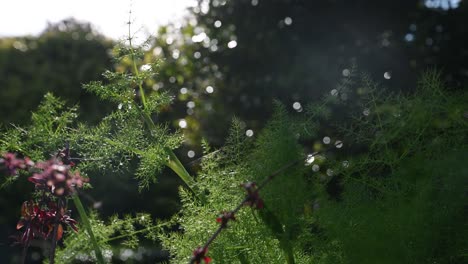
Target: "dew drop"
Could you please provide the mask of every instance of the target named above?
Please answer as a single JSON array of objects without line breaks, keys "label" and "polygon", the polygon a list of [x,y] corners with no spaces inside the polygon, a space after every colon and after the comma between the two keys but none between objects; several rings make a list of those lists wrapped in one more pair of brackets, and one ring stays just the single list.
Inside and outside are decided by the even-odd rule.
[{"label": "dew drop", "polygon": [[187,102],[186,106],[189,108],[194,108],[195,107],[195,103],[196,102],[191,101]]},{"label": "dew drop", "polygon": [[338,90],[336,89],[332,89],[330,92],[332,96],[337,96],[338,94]]},{"label": "dew drop", "polygon": [[222,22],[220,20],[216,20],[214,23],[214,27],[217,28],[221,27],[222,26]]},{"label": "dew drop", "polygon": [[303,110],[302,109],[301,103],[299,102],[294,102],[292,106],[294,110],[299,111]]},{"label": "dew drop", "polygon": [[214,88],[211,86],[207,86],[205,90],[206,90],[206,92],[210,94],[214,92]]},{"label": "dew drop", "polygon": [[342,75],[345,77],[349,77],[351,73],[349,69],[345,69],[342,71]]},{"label": "dew drop", "polygon": [[370,112],[371,111],[367,108],[366,107],[363,111],[363,115],[365,116],[369,116]]},{"label": "dew drop", "polygon": [[187,123],[185,119],[181,119],[178,124],[180,128],[186,128],[187,127]]},{"label": "dew drop", "polygon": [[312,167],[312,169],[314,172],[318,172],[320,170],[320,166],[316,164],[315,163]]},{"label": "dew drop", "polygon": [[148,71],[152,69],[152,68],[150,64],[145,64],[141,66],[140,69],[142,71]]},{"label": "dew drop", "polygon": [[123,106],[123,104],[121,102],[118,106],[118,109],[121,110]]},{"label": "dew drop", "polygon": [[331,141],[330,137],[327,136],[323,138],[323,143],[325,144],[329,144]]},{"label": "dew drop", "polygon": [[388,80],[391,79],[392,75],[391,76],[391,72],[388,71],[384,73],[384,78]]},{"label": "dew drop", "polygon": [[183,94],[187,94],[188,93],[188,89],[184,87],[183,87],[180,89],[180,93]]},{"label": "dew drop", "polygon": [[334,171],[331,169],[327,169],[326,174],[331,177],[332,176],[334,175]]},{"label": "dew drop", "polygon": [[313,154],[309,154],[307,157],[306,161],[306,165],[310,165],[314,162],[315,158]]},{"label": "dew drop", "polygon": [[338,148],[338,149],[343,147],[343,142],[341,140],[337,140],[335,143],[335,147]]},{"label": "dew drop", "polygon": [[237,41],[233,40],[231,40],[227,45],[229,49],[232,49],[236,47],[237,45]]},{"label": "dew drop", "polygon": [[246,136],[248,137],[252,137],[254,134],[253,130],[250,129],[246,131]]},{"label": "dew drop", "polygon": [[284,20],[285,25],[290,26],[292,23],[293,22],[291,17],[285,17]]},{"label": "dew drop", "polygon": [[193,158],[195,156],[195,152],[193,150],[189,150],[187,153],[187,155],[189,158]]},{"label": "dew drop", "polygon": [[348,168],[349,166],[349,161],[346,160],[342,162],[342,165],[344,168]]}]

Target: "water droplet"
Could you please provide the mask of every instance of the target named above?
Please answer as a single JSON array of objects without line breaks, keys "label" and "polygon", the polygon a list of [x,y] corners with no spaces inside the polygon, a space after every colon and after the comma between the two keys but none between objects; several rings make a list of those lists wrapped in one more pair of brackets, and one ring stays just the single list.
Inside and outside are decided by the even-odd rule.
[{"label": "water droplet", "polygon": [[293,22],[291,17],[285,17],[284,20],[285,25],[290,26],[292,23]]},{"label": "water droplet", "polygon": [[315,158],[313,154],[309,154],[307,157],[306,161],[306,165],[310,165],[314,162]]},{"label": "water droplet", "polygon": [[214,27],[216,28],[220,28],[222,26],[222,22],[220,20],[216,20],[214,23]]},{"label": "water droplet", "polygon": [[183,87],[180,89],[180,93],[183,94],[187,94],[188,90],[187,88]]},{"label": "water droplet", "polygon": [[323,138],[323,143],[325,144],[329,144],[331,141],[330,137],[327,136]]},{"label": "water droplet", "polygon": [[195,51],[193,55],[195,59],[199,59],[201,57],[201,53],[198,51],[196,51],[196,53]]},{"label": "water droplet", "polygon": [[195,152],[193,150],[189,150],[187,153],[187,155],[189,158],[193,158],[195,156]]},{"label": "water droplet", "polygon": [[246,136],[248,137],[252,137],[254,133],[253,130],[250,129],[246,131]]},{"label": "water droplet", "polygon": [[384,78],[388,80],[391,79],[392,75],[391,76],[391,72],[388,71],[384,73]]},{"label": "water droplet", "polygon": [[132,106],[129,102],[128,107],[128,109],[132,109]]},{"label": "water droplet", "polygon": [[187,127],[187,123],[185,119],[181,119],[178,124],[180,128],[186,128]]},{"label": "water droplet", "polygon": [[327,169],[326,174],[331,177],[332,176],[334,175],[334,171],[331,169]]},{"label": "water droplet", "polygon": [[333,96],[337,96],[338,94],[338,90],[336,89],[332,89],[330,92],[331,95]]},{"label": "water droplet", "polygon": [[316,164],[315,163],[312,167],[312,169],[314,172],[318,172],[320,170],[320,166]]},{"label": "water droplet", "polygon": [[252,0],[251,3],[252,6],[257,6],[259,2],[259,0]]},{"label": "water droplet", "polygon": [[349,77],[351,73],[349,69],[345,69],[342,71],[342,75],[345,77]]},{"label": "water droplet", "polygon": [[404,38],[406,40],[404,41],[411,42],[413,41],[415,37],[414,34],[410,33],[407,33]]},{"label": "water droplet", "polygon": [[207,86],[205,90],[206,90],[206,92],[211,94],[212,93],[214,92],[214,88],[211,86]]},{"label": "water droplet", "polygon": [[152,68],[150,64],[145,64],[141,66],[140,69],[142,71],[148,71],[152,69],[150,68]]},{"label": "water droplet", "polygon": [[237,41],[233,40],[231,40],[227,45],[229,49],[232,49],[236,47],[237,45]]},{"label": "water droplet", "polygon": [[178,49],[174,49],[176,50],[173,50],[172,55],[173,59],[178,59],[180,55],[180,51]]},{"label": "water droplet", "polygon": [[369,116],[370,112],[371,111],[367,108],[366,107],[363,111],[363,115],[365,116]]},{"label": "water droplet", "polygon": [[121,102],[118,106],[119,111],[121,109],[122,109],[123,104]]},{"label": "water droplet", "polygon": [[187,102],[186,106],[189,108],[194,108],[195,107],[195,103],[196,102],[191,101]]},{"label": "water droplet", "polygon": [[343,146],[343,142],[341,140],[337,140],[335,143],[335,147],[338,148],[342,148]]},{"label": "water droplet", "polygon": [[292,106],[294,110],[299,111],[303,110],[302,109],[301,103],[299,102],[294,102]]},{"label": "water droplet", "polygon": [[205,32],[202,32],[196,35],[192,36],[192,41],[196,43],[202,42],[207,36]]},{"label": "water droplet", "polygon": [[342,162],[342,165],[344,168],[348,168],[349,166],[349,161],[346,161],[346,160]]}]

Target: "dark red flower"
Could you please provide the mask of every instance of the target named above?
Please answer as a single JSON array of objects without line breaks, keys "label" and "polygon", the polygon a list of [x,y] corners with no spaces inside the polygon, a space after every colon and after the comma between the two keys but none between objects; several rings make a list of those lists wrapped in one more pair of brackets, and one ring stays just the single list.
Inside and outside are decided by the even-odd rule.
[{"label": "dark red flower", "polygon": [[28,244],[32,238],[39,238],[46,239],[51,238],[55,224],[58,224],[57,228],[56,239],[59,240],[63,237],[63,225],[68,225],[76,232],[78,231],[76,226],[77,222],[68,215],[64,213],[64,208],[59,209],[55,203],[50,203],[47,208],[42,208],[38,205],[31,201],[23,203],[21,211],[21,218],[17,224],[17,230],[24,228],[24,231],[20,237],[19,242],[24,245]]},{"label": "dark red flower", "polygon": [[64,196],[71,194],[74,190],[75,187],[82,187],[83,183],[86,182],[86,179],[82,178],[78,172],[72,173],[70,170],[70,165],[66,165],[62,162],[55,159],[50,160],[45,162],[38,163],[35,167],[43,170],[39,173],[34,173],[33,176],[29,177],[29,181],[33,182],[37,188],[48,190],[53,194],[57,196]]},{"label": "dark red flower", "polygon": [[9,176],[13,176],[17,174],[17,170],[20,169],[27,169],[33,166],[34,166],[34,162],[32,162],[27,156],[23,159],[17,158],[15,153],[5,153],[0,159],[0,171],[5,171],[5,174]]},{"label": "dark red flower", "polygon": [[216,219],[217,222],[220,223],[222,228],[226,228],[227,227],[227,223],[231,220],[235,220],[235,216],[233,212],[222,212],[222,214],[217,218]]},{"label": "dark red flower", "polygon": [[210,257],[206,256],[207,252],[207,248],[203,247],[204,248],[198,247],[194,252],[193,250],[193,255],[191,263],[197,264],[201,264],[202,260],[207,264],[209,264],[210,263],[212,259]]},{"label": "dark red flower", "polygon": [[241,185],[247,192],[247,196],[244,205],[257,208],[258,209],[262,209],[264,205],[264,201],[260,198],[257,187],[255,182],[248,182]]}]

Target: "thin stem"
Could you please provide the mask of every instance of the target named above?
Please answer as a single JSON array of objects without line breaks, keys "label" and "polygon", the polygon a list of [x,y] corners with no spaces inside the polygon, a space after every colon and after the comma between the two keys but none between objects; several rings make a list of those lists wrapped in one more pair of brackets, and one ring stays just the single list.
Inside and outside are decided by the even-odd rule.
[{"label": "thin stem", "polygon": [[113,237],[106,240],[104,241],[107,242],[108,242],[116,240],[127,237],[138,234],[146,232],[150,230],[160,228],[159,224],[158,226],[155,226],[138,230],[130,233]]},{"label": "thin stem", "polygon": [[51,241],[51,245],[49,253],[49,264],[54,264],[55,258],[55,251],[57,243],[57,238],[56,240],[58,229],[58,224],[59,226],[58,219],[58,215],[56,211],[55,221],[54,219],[54,224]]},{"label": "thin stem", "polygon": [[[131,57],[133,66],[134,73],[138,81],[139,91],[143,108],[142,116],[150,131],[150,135],[154,138],[153,132],[156,127],[150,115],[147,111],[147,104],[146,99],[145,92],[142,85],[142,81],[140,80],[140,76],[138,68],[136,62],[135,54],[132,43],[131,30],[131,18],[129,18],[128,27],[128,39],[131,53]],[[184,182],[194,194],[195,182],[192,177],[187,171],[175,154],[170,148],[164,148],[170,157],[165,165],[172,169]]]},{"label": "thin stem", "polygon": [[140,80],[139,79],[139,72],[136,63],[135,55],[134,50],[132,45],[131,26],[131,22],[129,17],[128,28],[128,34],[129,38],[128,39],[131,52],[132,62],[135,75],[139,81],[138,84],[141,98],[144,109],[146,109],[146,100],[143,87],[142,85],[142,81]]},{"label": "thin stem", "polygon": [[24,247],[22,251],[22,259],[21,263],[26,264],[27,251],[28,251],[29,246],[30,242],[29,239],[28,239],[25,246]]},{"label": "thin stem", "polygon": [[[258,191],[264,187],[273,179],[282,172],[298,163],[300,161],[298,160],[294,160],[275,171],[267,177],[265,179],[257,188],[256,191]],[[224,229],[227,227],[226,223],[222,223],[207,241],[202,248],[203,251],[206,251],[210,245],[219,235],[222,231]],[[246,201],[247,203],[250,199],[250,195],[246,195],[244,199],[232,210],[229,212],[234,215],[245,205]],[[191,258],[189,263],[192,264],[196,261],[194,256],[193,258]],[[288,258],[288,262],[289,264],[289,260]]]},{"label": "thin stem", "polygon": [[98,264],[104,264],[105,262],[100,248],[94,235],[90,221],[80,200],[77,193],[76,193],[72,195],[72,198],[77,209],[84,226],[89,236],[90,236],[91,242],[93,245]]}]

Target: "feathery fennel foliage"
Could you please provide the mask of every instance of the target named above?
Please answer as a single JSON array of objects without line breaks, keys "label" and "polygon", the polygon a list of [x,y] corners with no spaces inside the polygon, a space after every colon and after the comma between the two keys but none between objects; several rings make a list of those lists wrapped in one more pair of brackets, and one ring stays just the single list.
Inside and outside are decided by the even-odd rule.
[{"label": "feathery fennel foliage", "polygon": [[[110,254],[114,242],[121,242],[125,247],[136,248],[140,238],[157,239],[170,251],[172,263],[189,263],[195,249],[204,244],[219,226],[215,219],[221,212],[235,208],[246,196],[240,184],[247,182],[260,182],[286,164],[300,161],[277,175],[259,192],[265,206],[257,210],[245,206],[235,214],[235,218],[209,246],[208,255],[217,263],[459,263],[466,259],[466,218],[463,214],[466,203],[465,178],[467,172],[463,162],[467,157],[467,143],[466,92],[446,91],[437,72],[429,71],[422,76],[417,91],[411,95],[386,94],[366,76],[356,77],[355,70],[318,103],[307,105],[303,113],[290,113],[278,102],[275,113],[266,127],[253,138],[246,137],[239,120],[234,119],[226,146],[214,152],[205,142],[205,155],[196,179],[192,179],[172,151],[183,142],[180,132],[171,133],[166,125],[154,123],[154,117],[173,100],[169,94],[158,92],[147,94],[144,83],[154,75],[157,64],[147,65],[139,70],[143,53],[130,45],[115,48],[117,62],[130,66],[131,70],[105,71],[106,82],[90,82],[84,87],[106,102],[115,105],[115,110],[94,127],[77,121],[76,107],[66,107],[65,103],[49,93],[32,117],[30,126],[9,128],[0,136],[0,150],[14,152],[39,160],[46,160],[69,142],[77,170],[93,179],[122,170],[133,173],[143,189],[149,187],[164,166],[171,167],[188,185],[180,188],[182,208],[171,220],[156,225],[149,215],[140,214],[103,221],[93,212],[89,219],[93,234],[107,261],[111,261]],[[88,242],[92,232],[68,233],[64,240],[64,247],[57,250],[55,260],[60,263],[95,261],[95,247]],[[308,167],[302,163],[309,152],[308,163]],[[4,183],[9,183],[16,178],[8,178]],[[171,231],[175,225],[179,230]]]},{"label": "feathery fennel foliage", "polygon": [[[426,263],[435,261],[442,263],[458,263],[466,258],[466,217],[463,212],[466,207],[466,169],[463,162],[467,157],[466,93],[445,91],[438,72],[429,71],[422,75],[418,90],[412,95],[394,95],[383,92],[366,75],[347,82],[325,97],[323,103],[308,106],[304,117],[290,116],[280,105],[270,122],[255,142],[245,138],[238,122],[233,123],[227,146],[219,151],[207,152],[198,176],[199,189],[206,193],[207,203],[198,203],[186,190],[181,190],[183,209],[172,219],[180,224],[180,231],[160,236],[163,244],[172,254],[174,263],[188,263],[193,250],[202,245],[219,226],[214,220],[218,213],[235,207],[245,197],[237,185],[247,181],[260,181],[281,165],[304,156],[303,148],[298,142],[309,142],[311,136],[332,133],[332,140],[328,136],[323,138],[323,144],[314,142],[314,150],[323,152],[315,155],[311,168],[298,165],[278,175],[259,194],[265,201],[265,210],[242,209],[210,246],[207,253],[217,263]],[[323,145],[329,144],[338,149],[345,147],[342,152],[326,151]],[[349,103],[343,93],[356,99]],[[333,126],[327,125],[333,121],[338,122]]]},{"label": "feathery fennel foliage", "polygon": [[[140,183],[140,189],[149,187],[149,184],[156,181],[156,177],[163,167],[167,166],[174,170],[185,182],[190,190],[193,180],[172,151],[180,145],[182,138],[179,133],[169,133],[167,126],[154,123],[153,118],[161,108],[170,103],[172,99],[168,94],[155,92],[150,96],[146,96],[142,83],[155,74],[152,67],[146,68],[144,72],[139,72],[136,66],[138,60],[137,55],[142,53],[131,46],[124,49],[127,54],[122,53],[122,47],[118,50],[119,59],[130,59],[134,66],[133,72],[124,73],[107,71],[102,75],[107,79],[106,83],[95,82],[85,85],[85,89],[96,94],[102,99],[116,104],[116,110],[103,119],[97,126],[90,126],[77,121],[76,107],[66,107],[64,102],[50,94],[46,95],[38,110],[32,114],[31,124],[23,128],[14,126],[8,129],[1,135],[0,148],[1,152],[15,152],[21,155],[28,156],[36,160],[46,160],[56,155],[57,151],[67,145],[71,146],[74,169],[86,175],[90,176],[92,185],[94,179],[108,173],[117,171],[129,167],[130,163],[139,162],[134,175]],[[98,262],[103,262],[100,250],[94,238],[100,235],[101,230],[92,230],[84,210],[79,210],[81,219],[87,232],[93,242],[93,247]],[[18,177],[9,177],[3,182],[2,187],[10,183]],[[74,196],[75,205],[80,209],[81,202]],[[137,243],[133,240],[132,245]]]},{"label": "feathery fennel foliage", "polygon": [[[164,225],[155,223],[149,214],[142,213],[138,213],[133,216],[129,215],[124,216],[124,218],[120,218],[116,215],[105,221],[100,220],[96,213],[90,213],[90,221],[94,231],[94,234],[103,252],[106,261],[111,262],[113,254],[112,245],[118,242],[125,248],[136,249],[140,244],[140,240],[144,238],[151,241],[157,241],[157,234],[162,232]],[[57,251],[56,261],[58,263],[95,262],[96,260],[91,243],[85,242],[89,240],[89,235],[83,231],[76,233],[71,233],[64,241],[64,246]]]}]

